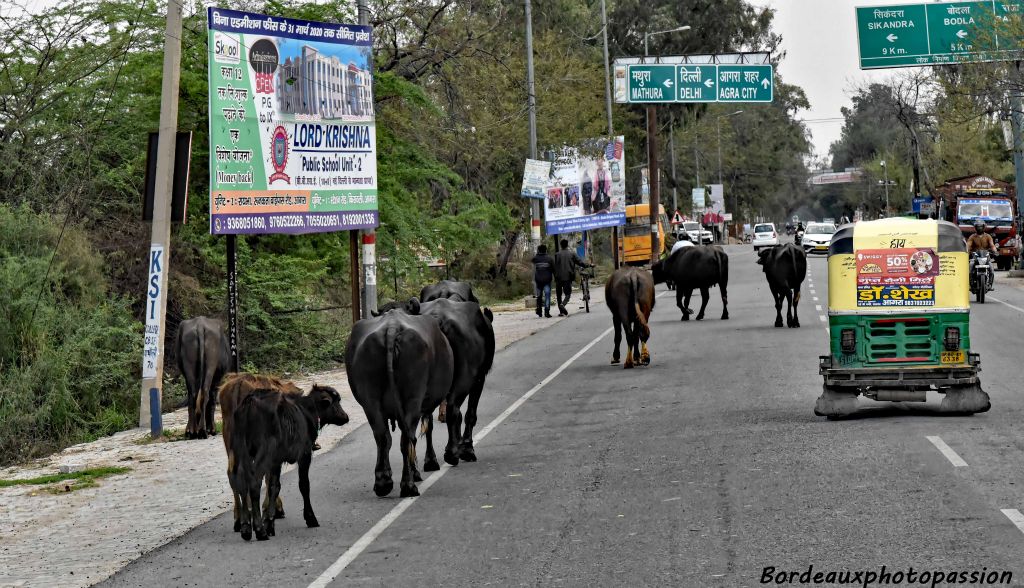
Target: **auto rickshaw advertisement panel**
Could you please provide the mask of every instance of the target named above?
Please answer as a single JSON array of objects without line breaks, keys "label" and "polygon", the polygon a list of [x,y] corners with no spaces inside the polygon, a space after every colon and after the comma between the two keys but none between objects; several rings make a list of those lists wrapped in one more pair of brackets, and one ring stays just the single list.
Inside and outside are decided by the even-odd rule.
[{"label": "auto rickshaw advertisement panel", "polygon": [[969,307],[968,260],[958,231],[943,231],[939,221],[898,218],[859,223],[841,228],[833,238],[829,258],[829,314],[889,312],[904,309],[917,312],[947,311],[954,310],[966,312]]}]

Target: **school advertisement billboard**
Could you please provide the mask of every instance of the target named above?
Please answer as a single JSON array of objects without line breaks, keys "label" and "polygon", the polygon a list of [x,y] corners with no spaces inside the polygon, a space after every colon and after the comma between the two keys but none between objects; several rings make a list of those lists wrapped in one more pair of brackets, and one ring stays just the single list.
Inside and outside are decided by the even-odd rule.
[{"label": "school advertisement billboard", "polygon": [[624,151],[624,136],[585,140],[575,145],[563,145],[556,153],[552,168],[551,178],[546,188],[545,201],[545,221],[547,234],[557,234],[620,226],[626,224],[625,205],[626,197]]}]

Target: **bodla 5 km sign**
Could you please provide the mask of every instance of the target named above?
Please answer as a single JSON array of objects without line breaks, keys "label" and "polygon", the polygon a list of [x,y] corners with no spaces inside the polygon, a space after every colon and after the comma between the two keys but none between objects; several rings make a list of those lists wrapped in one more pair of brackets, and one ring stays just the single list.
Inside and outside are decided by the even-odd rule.
[{"label": "bodla 5 km sign", "polygon": [[770,103],[773,99],[773,66],[769,64],[640,64],[625,66],[626,88],[625,101],[617,91],[617,101],[629,103],[671,103],[740,102]]}]

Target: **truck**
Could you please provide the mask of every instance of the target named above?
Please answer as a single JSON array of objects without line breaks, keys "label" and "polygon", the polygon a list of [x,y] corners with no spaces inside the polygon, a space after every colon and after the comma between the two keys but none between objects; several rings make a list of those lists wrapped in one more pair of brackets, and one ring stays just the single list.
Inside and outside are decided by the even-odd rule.
[{"label": "truck", "polygon": [[997,267],[1002,270],[1008,270],[1020,253],[1017,225],[1017,203],[1015,185],[983,175],[970,175],[947,180],[932,191],[938,217],[958,225],[965,239],[975,232],[974,223],[979,220],[985,223],[987,232],[992,235],[998,248]]}]

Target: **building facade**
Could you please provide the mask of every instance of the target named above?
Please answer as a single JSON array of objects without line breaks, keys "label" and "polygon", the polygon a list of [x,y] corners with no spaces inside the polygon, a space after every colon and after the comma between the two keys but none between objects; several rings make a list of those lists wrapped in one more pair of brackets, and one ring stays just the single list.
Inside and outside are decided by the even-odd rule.
[{"label": "building facade", "polygon": [[275,90],[279,111],[283,113],[319,115],[326,119],[346,117],[367,117],[373,115],[372,89],[372,75],[368,70],[360,69],[354,62],[344,63],[335,56],[324,56],[316,49],[307,45],[302,47],[301,56],[294,59],[288,57],[278,70],[278,82]]}]

